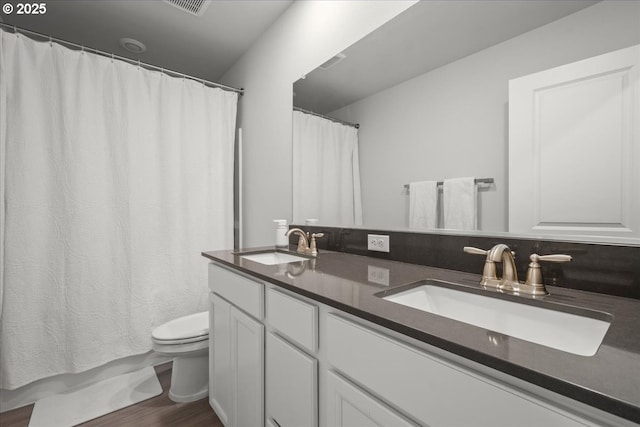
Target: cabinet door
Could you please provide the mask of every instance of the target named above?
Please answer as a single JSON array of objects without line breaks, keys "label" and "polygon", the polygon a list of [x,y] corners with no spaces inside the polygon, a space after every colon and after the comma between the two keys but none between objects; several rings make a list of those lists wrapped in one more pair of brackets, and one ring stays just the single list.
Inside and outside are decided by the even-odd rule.
[{"label": "cabinet door", "polygon": [[267,338],[266,363],[267,417],[280,427],[317,426],[318,419],[317,376],[317,360],[304,353],[273,333],[268,333]]},{"label": "cabinet door", "polygon": [[231,352],[233,379],[234,383],[232,388],[235,402],[231,425],[240,427],[245,426],[264,426],[264,326],[232,305],[230,311],[231,335]]},{"label": "cabinet door", "polygon": [[209,403],[225,426],[230,426],[230,416],[232,408],[232,398],[234,394],[234,388],[231,360],[230,335],[230,319],[231,305],[213,293],[209,293],[209,319],[210,323],[209,346]]},{"label": "cabinet door", "polygon": [[638,45],[515,79],[509,82],[509,232],[632,237],[640,237],[640,47]]},{"label": "cabinet door", "polygon": [[329,371],[327,375],[327,412],[326,418],[328,426],[343,427],[381,427],[385,426],[404,427],[415,426],[413,424],[391,410],[364,391],[351,384],[334,373]]}]

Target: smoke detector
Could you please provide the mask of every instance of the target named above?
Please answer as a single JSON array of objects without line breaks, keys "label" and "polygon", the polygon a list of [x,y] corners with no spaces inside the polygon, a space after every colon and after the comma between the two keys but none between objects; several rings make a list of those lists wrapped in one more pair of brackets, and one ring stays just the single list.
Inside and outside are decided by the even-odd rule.
[{"label": "smoke detector", "polygon": [[334,56],[318,67],[319,68],[323,70],[326,70],[330,68],[340,62],[347,57],[346,56],[346,55],[342,53],[338,53],[338,54]]},{"label": "smoke detector", "polygon": [[142,53],[146,51],[146,46],[141,42],[135,39],[129,38],[121,38],[119,41],[120,45],[126,50],[132,53],[138,54]]},{"label": "smoke detector", "polygon": [[165,2],[183,11],[191,14],[197,16],[201,16],[210,5],[211,0],[162,0]]}]

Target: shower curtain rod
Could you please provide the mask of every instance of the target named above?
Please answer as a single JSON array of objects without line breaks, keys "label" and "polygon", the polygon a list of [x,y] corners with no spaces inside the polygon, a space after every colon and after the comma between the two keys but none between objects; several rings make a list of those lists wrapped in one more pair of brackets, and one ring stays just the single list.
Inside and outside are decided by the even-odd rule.
[{"label": "shower curtain rod", "polygon": [[355,124],[338,119],[327,116],[307,110],[297,107],[294,106],[292,110],[297,111],[312,115],[326,119],[335,122],[348,126],[354,127],[358,130],[360,126],[359,124]]},{"label": "shower curtain rod", "polygon": [[188,75],[175,71],[128,58],[81,45],[61,39],[46,35],[19,27],[0,22],[0,27],[13,30],[14,34],[19,32],[28,36],[34,36],[42,38],[46,41],[53,42],[77,48],[83,51],[91,52],[106,57],[123,61],[149,69],[155,70],[171,76],[187,78],[201,83],[207,86],[238,93],[241,97],[244,93],[244,88],[240,89],[220,84],[196,77]]}]

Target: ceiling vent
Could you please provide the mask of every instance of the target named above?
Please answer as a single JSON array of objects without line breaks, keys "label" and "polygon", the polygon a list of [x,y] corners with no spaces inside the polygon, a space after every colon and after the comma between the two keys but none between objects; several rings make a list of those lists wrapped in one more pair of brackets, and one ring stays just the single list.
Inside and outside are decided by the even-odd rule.
[{"label": "ceiling vent", "polygon": [[317,68],[319,68],[323,70],[327,70],[328,69],[340,62],[347,57],[346,56],[346,55],[342,53],[338,53],[338,54],[328,60],[324,63]]},{"label": "ceiling vent", "polygon": [[212,0],[163,0],[167,3],[183,11],[191,14],[197,16],[201,16],[209,6]]}]

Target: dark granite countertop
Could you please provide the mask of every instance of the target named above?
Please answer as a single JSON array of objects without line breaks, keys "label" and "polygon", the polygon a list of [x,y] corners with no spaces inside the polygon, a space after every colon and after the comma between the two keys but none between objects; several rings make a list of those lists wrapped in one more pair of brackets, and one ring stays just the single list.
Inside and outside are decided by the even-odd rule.
[{"label": "dark granite countertop", "polygon": [[[316,259],[288,264],[266,265],[244,259],[230,250],[201,253],[205,257],[289,290],[432,345],[621,417],[640,423],[640,301],[631,299],[555,287],[547,286],[550,295],[538,298],[532,304],[558,304],[584,308],[608,313],[613,320],[597,353],[590,357],[576,355],[504,335],[496,339],[494,332],[384,300],[376,295],[426,278],[462,284],[475,292],[485,292],[494,297],[527,301],[531,304],[531,299],[511,296],[483,290],[479,285],[480,275],[335,252],[323,251]],[[388,274],[388,285],[383,284]]]}]

